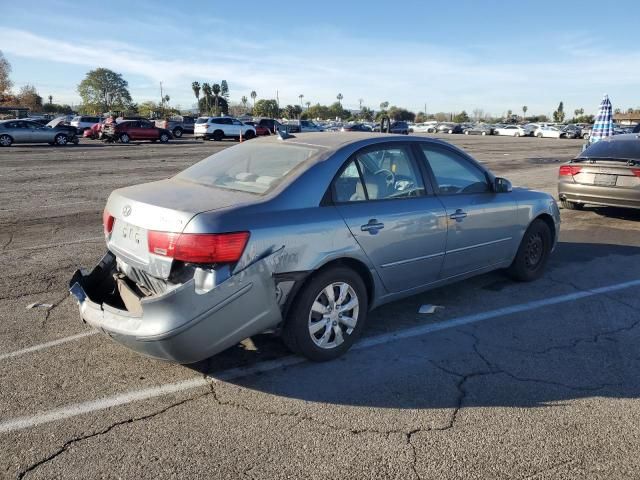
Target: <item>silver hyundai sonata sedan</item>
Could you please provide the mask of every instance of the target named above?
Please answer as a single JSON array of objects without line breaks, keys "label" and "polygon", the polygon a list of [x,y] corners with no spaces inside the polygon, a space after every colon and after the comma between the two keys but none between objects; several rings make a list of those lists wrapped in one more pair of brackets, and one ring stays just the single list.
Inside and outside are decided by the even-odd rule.
[{"label": "silver hyundai sonata sedan", "polygon": [[91,272],[78,270],[70,282],[70,290],[79,303],[82,318],[117,341],[147,356],[188,364],[205,359],[255,334],[278,331],[291,350],[316,361],[333,359],[348,350],[363,331],[368,311],[385,303],[492,270],[505,269],[516,280],[529,281],[540,277],[558,238],[560,221],[557,203],[545,193],[513,188],[507,180],[496,177],[464,152],[444,142],[429,138],[360,133],[278,135],[246,142],[217,153],[169,179],[115,190],[109,197],[102,219],[108,252]]}]

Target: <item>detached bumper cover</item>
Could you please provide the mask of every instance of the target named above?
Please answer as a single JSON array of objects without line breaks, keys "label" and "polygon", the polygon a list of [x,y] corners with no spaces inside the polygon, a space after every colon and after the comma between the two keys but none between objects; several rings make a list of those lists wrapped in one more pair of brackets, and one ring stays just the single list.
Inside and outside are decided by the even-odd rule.
[{"label": "detached bumper cover", "polygon": [[559,198],[572,202],[608,206],[630,208],[640,208],[640,191],[629,188],[620,188],[564,182],[559,182],[558,187]]},{"label": "detached bumper cover", "polygon": [[113,277],[115,270],[115,256],[109,251],[91,272],[76,271],[69,284],[71,293],[78,301],[81,317],[87,323],[107,334],[118,342],[142,354],[156,358],[181,363],[191,363],[205,359],[230,347],[246,338],[274,327],[283,320],[276,298],[276,288],[272,273],[277,252],[259,260],[214,287],[206,293],[198,292],[193,279],[162,295],[139,298],[128,293],[128,298],[124,300]]}]

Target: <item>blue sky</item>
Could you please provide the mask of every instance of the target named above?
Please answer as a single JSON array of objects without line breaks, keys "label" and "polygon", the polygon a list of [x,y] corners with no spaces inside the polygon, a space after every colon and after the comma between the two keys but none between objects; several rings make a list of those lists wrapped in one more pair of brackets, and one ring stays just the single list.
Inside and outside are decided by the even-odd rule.
[{"label": "blue sky", "polygon": [[26,3],[1,1],[4,21],[0,23],[0,48],[12,65],[15,87],[31,82],[43,97],[53,94],[55,102],[79,104],[76,87],[88,70],[101,66],[123,73],[135,101],[158,100],[160,80],[174,105],[189,109],[195,101],[190,87],[192,80],[215,82],[227,79],[233,102],[255,89],[259,98],[274,98],[278,89],[281,104],[298,103],[298,94],[304,94],[304,101],[330,103],[342,92],[346,108],[357,108],[359,99],[374,109],[383,101],[415,110],[454,111],[480,109],[496,115],[528,105],[530,114],[552,112],[562,99],[568,112],[581,108],[594,113],[604,92],[610,95],[615,108],[639,107],[640,52],[634,35],[640,15],[640,1],[618,1],[608,11],[602,2],[583,0],[576,2],[545,1],[523,2],[488,0],[365,2],[322,0],[311,2],[198,1],[166,2],[108,0],[100,3],[56,0]]}]

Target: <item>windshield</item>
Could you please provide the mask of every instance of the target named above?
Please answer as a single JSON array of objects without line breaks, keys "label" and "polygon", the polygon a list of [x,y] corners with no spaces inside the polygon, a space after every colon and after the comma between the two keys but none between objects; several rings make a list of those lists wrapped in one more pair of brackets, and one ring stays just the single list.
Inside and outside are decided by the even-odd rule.
[{"label": "windshield", "polygon": [[255,142],[231,147],[209,157],[178,174],[176,178],[184,179],[210,186],[258,194],[264,194],[278,185],[301,164],[318,153],[318,149],[307,146],[301,146],[289,144],[259,144]]}]

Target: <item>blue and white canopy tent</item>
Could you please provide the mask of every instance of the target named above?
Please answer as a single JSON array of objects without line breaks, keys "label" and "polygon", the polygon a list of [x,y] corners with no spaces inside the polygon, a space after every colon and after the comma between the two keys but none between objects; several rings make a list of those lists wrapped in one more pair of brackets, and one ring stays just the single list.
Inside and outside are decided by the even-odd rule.
[{"label": "blue and white canopy tent", "polygon": [[601,101],[597,115],[595,119],[591,134],[589,140],[590,143],[594,143],[608,137],[613,136],[614,132],[613,126],[612,105],[608,95],[605,94],[603,100]]}]

